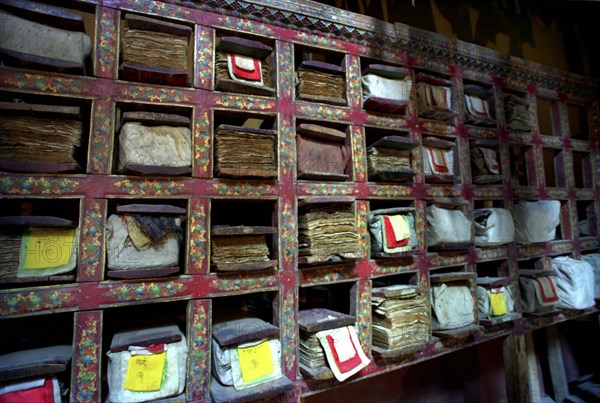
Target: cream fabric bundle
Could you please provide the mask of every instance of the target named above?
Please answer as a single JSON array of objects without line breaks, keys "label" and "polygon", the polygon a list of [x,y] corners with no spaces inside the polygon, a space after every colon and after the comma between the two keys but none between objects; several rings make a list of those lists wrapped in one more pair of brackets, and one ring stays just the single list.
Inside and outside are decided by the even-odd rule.
[{"label": "cream fabric bundle", "polygon": [[583,260],[589,263],[593,270],[594,278],[594,295],[596,299],[600,298],[600,254],[597,253],[593,254],[582,255],[582,260]]},{"label": "cream fabric bundle", "polygon": [[427,206],[427,246],[434,246],[455,243],[473,242],[472,227],[472,223],[461,210],[448,209],[434,205]]},{"label": "cream fabric bundle", "polygon": [[544,242],[554,240],[556,231],[556,227],[560,224],[560,202],[556,200],[548,200],[544,201],[520,201],[513,206],[512,214],[514,219],[515,233],[515,239],[517,243],[533,243]]},{"label": "cream fabric bundle", "polygon": [[497,316],[502,316],[495,313],[491,298],[492,298],[491,294],[495,292],[500,294],[504,300],[504,305],[506,309],[506,313],[514,312],[514,296],[511,287],[488,288],[479,286],[477,288],[478,310],[480,320],[481,319],[488,319]]},{"label": "cream fabric bundle", "polygon": [[495,246],[509,243],[514,241],[515,232],[513,220],[512,216],[509,210],[501,208],[485,208],[483,209],[476,209],[474,212],[475,242],[477,246]]},{"label": "cream fabric bundle", "polygon": [[460,328],[471,324],[475,321],[474,310],[474,301],[471,293],[469,289],[466,285],[442,284],[441,285],[433,286],[431,290],[432,294],[432,301],[433,317],[432,324],[434,330],[440,330]]},{"label": "cream fabric bundle", "polygon": [[552,259],[552,267],[557,273],[556,279],[557,289],[560,300],[556,306],[560,308],[573,309],[584,309],[595,305],[594,296],[594,278],[593,269],[589,263],[583,260],[578,260],[565,256],[562,256]]},{"label": "cream fabric bundle", "polygon": [[363,98],[366,99],[370,97],[375,97],[399,101],[408,101],[409,99],[412,85],[412,80],[408,75],[403,79],[390,79],[372,74],[368,74],[362,77]]}]

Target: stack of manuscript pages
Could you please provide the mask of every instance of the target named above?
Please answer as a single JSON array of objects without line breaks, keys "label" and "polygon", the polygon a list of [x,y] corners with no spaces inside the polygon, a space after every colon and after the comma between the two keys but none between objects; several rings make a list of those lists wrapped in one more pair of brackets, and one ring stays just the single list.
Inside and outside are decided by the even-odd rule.
[{"label": "stack of manuscript pages", "polygon": [[507,94],[504,98],[505,111],[506,115],[506,122],[507,128],[518,131],[523,131],[527,132],[531,130],[532,126],[531,117],[528,108],[529,104],[527,100],[512,94]]},{"label": "stack of manuscript pages", "polygon": [[277,176],[276,147],[276,134],[275,130],[258,129],[222,124],[215,131],[215,171],[218,176],[272,177]]},{"label": "stack of manuscript pages", "polygon": [[220,226],[214,226],[211,231],[212,239],[212,243],[211,264],[219,271],[230,271],[253,270],[265,269],[276,265],[278,261],[269,259],[270,252],[267,243],[267,234],[275,234],[277,229],[273,227]]},{"label": "stack of manuscript pages", "polygon": [[309,204],[305,206],[299,218],[299,256],[308,258],[309,262],[325,261],[332,257],[343,258],[357,258],[359,249],[358,244],[357,226],[352,203],[320,203],[318,204]]},{"label": "stack of manuscript pages", "polygon": [[0,167],[4,170],[34,172],[61,172],[81,169],[75,159],[75,150],[81,145],[82,135],[82,125],[79,107],[4,102],[0,102]]},{"label": "stack of manuscript pages", "polygon": [[384,287],[372,288],[372,307],[373,311],[372,324],[372,331],[373,345],[388,350],[397,349],[416,344],[425,344],[430,338],[431,324],[427,302],[423,297],[419,287],[412,285],[394,285]]},{"label": "stack of manuscript pages", "polygon": [[453,109],[452,94],[452,81],[438,77],[431,76],[420,73],[416,75],[417,84],[416,88],[417,104],[419,116],[430,119],[445,120],[449,119],[456,115]]},{"label": "stack of manuscript pages", "polygon": [[344,69],[339,66],[328,63],[316,61],[303,61],[299,67],[297,72],[298,78],[298,85],[297,89],[298,99],[317,102],[322,102],[337,105],[346,105],[345,86],[345,74]]}]

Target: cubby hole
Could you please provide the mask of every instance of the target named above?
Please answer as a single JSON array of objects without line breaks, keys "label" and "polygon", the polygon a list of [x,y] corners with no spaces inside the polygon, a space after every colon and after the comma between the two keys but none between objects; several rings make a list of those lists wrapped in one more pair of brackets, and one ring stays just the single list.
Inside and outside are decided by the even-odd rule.
[{"label": "cubby hole", "polygon": [[224,110],[213,110],[214,149],[213,156],[214,177],[222,177],[272,179],[277,177],[278,162],[277,157],[277,120],[275,115],[261,114],[245,112],[232,112]]},{"label": "cubby hole", "polygon": [[414,162],[415,154],[414,149],[418,146],[418,142],[410,137],[410,132],[399,130],[392,130],[376,127],[364,126],[365,140],[367,151],[367,164],[369,181],[378,182],[393,182],[412,183],[416,174]]},{"label": "cubby hole", "polygon": [[67,283],[75,281],[78,264],[79,244],[79,216],[81,200],[76,198],[62,199],[11,199],[1,199],[0,205],[2,209],[0,238],[3,248],[0,265],[0,288],[41,285],[49,283]]},{"label": "cubby hole", "polygon": [[354,282],[343,282],[335,284],[318,285],[307,287],[299,287],[299,311],[316,308],[325,308],[337,312],[356,317],[356,297],[355,293],[357,284]]},{"label": "cubby hole", "polygon": [[455,266],[443,267],[434,268],[430,268],[430,277],[433,276],[440,276],[445,274],[458,273],[469,273],[468,269],[466,265],[459,265]]},{"label": "cubby hole", "polygon": [[145,176],[189,176],[191,172],[193,140],[192,109],[173,105],[168,106],[162,105],[125,102],[117,102],[115,109],[115,138],[112,163],[112,173]]},{"label": "cubby hole", "polygon": [[217,200],[211,200],[210,224],[211,232],[211,271],[221,272],[228,271],[233,272],[255,270],[275,270],[278,265],[278,241],[277,202],[273,200],[260,201],[250,200]]},{"label": "cubby hole", "polygon": [[346,68],[345,55],[341,53],[319,48],[315,48],[299,45],[295,45],[294,50],[294,59],[297,82],[295,94],[297,100],[330,104],[340,106],[347,106],[346,83]]},{"label": "cubby hole", "polygon": [[496,110],[494,93],[494,89],[492,85],[480,83],[468,80],[463,80],[463,88],[465,100],[465,109],[464,114],[466,123],[481,126],[491,127],[496,125]]},{"label": "cubby hole", "polygon": [[81,173],[86,171],[90,133],[91,100],[1,91],[0,96],[0,126],[4,139],[0,140],[1,155],[0,170],[14,172],[51,173]]},{"label": "cubby hole", "polygon": [[143,201],[130,199],[114,199],[108,201],[106,231],[106,266],[105,277],[116,279],[129,279],[163,277],[182,274],[186,265],[187,229],[188,201],[183,199],[144,199]]},{"label": "cubby hole", "polygon": [[423,70],[415,70],[415,93],[418,115],[422,118],[446,121],[449,121],[457,115],[455,104],[455,97],[453,91],[453,84],[452,77],[450,76],[435,72]]},{"label": "cubby hole", "polygon": [[[56,377],[61,393],[68,398],[71,387],[71,375],[72,363],[74,358],[73,337],[74,322],[72,313],[55,313],[51,314],[5,319],[0,319],[0,324],[3,333],[2,338],[3,343],[0,349],[0,361],[2,365],[2,384],[7,383],[29,381],[51,377]],[[4,395],[7,401],[19,401]],[[25,373],[28,379],[23,379]],[[27,350],[38,350],[33,352]]]},{"label": "cubby hole", "polygon": [[539,134],[544,135],[561,135],[555,131],[553,126],[553,117],[555,106],[557,106],[556,101],[551,100],[543,98],[536,98],[537,108],[537,118],[538,124]]},{"label": "cubby hole", "polygon": [[518,262],[518,271],[527,270],[545,271],[551,269],[549,258],[532,258],[518,259],[517,264]]},{"label": "cubby hole", "polygon": [[529,102],[526,93],[511,89],[504,89],[503,97],[507,129],[519,132],[528,132],[532,129],[533,124],[529,109]]},{"label": "cubby hole", "polygon": [[511,173],[511,186],[533,186],[537,184],[534,176],[534,166],[533,147],[529,146],[519,146],[511,144],[509,148],[509,153]]},{"label": "cubby hole", "polygon": [[504,201],[500,200],[487,200],[475,199],[474,202],[474,209],[495,208],[506,208],[505,205]]},{"label": "cubby hole", "polygon": [[[466,265],[461,265],[457,266],[447,267],[433,269],[429,271],[430,293],[432,308],[432,326],[434,335],[444,335],[453,334],[457,332],[470,332],[477,319],[477,300],[474,294],[476,287],[476,280],[477,274],[469,271]],[[456,309],[456,315],[448,315],[447,310],[451,306]],[[472,301],[472,307],[468,302]]]},{"label": "cubby hole", "polygon": [[2,55],[2,63],[10,66],[43,71],[90,76],[94,74],[92,61],[95,54],[96,21],[95,10],[95,5],[71,0],[61,1],[59,7],[55,1],[43,0],[36,0],[36,3],[43,4],[43,8],[31,3],[5,2],[0,5],[2,16],[2,21],[15,36],[14,38],[5,38]]},{"label": "cubby hole", "polygon": [[504,260],[499,260],[495,261],[490,261],[480,262],[476,263],[476,270],[478,278],[487,277],[508,277],[509,273],[509,268],[508,261]]},{"label": "cubby hole", "polygon": [[296,119],[297,178],[303,180],[336,181],[345,181],[353,179],[352,150],[350,136],[350,128],[348,124],[300,119]]},{"label": "cubby hole", "polygon": [[546,187],[566,187],[566,181],[565,158],[564,160],[565,151],[558,149],[548,148],[544,147],[543,150],[544,169],[545,183]]},{"label": "cubby hole", "polygon": [[[164,360],[164,370],[161,385],[154,398],[163,398],[180,395],[185,392],[187,373],[188,344],[186,332],[188,319],[186,314],[187,308],[187,301],[155,303],[109,308],[103,310],[102,337],[102,373],[97,375],[102,379],[102,401],[119,401],[128,400],[125,395],[134,396],[138,399],[146,392],[140,391],[132,392],[125,389],[125,384],[130,369],[135,362],[129,363],[137,357],[130,354],[129,346],[149,347],[153,345],[157,348],[162,344],[167,344],[167,354]],[[133,285],[127,292],[129,296],[133,296],[139,291],[139,287]],[[170,375],[178,377],[178,382],[167,379]],[[111,382],[109,378],[109,365],[113,377]],[[147,372],[143,374],[149,377],[153,375]],[[127,368],[127,372],[123,374],[123,368]],[[123,375],[116,377],[114,373]]]},{"label": "cubby hole", "polygon": [[576,201],[577,215],[577,224],[579,232],[579,237],[585,237],[589,236],[598,237],[598,218],[596,214],[596,211],[594,202],[590,200],[587,201],[581,200]]},{"label": "cubby hole", "polygon": [[374,113],[406,115],[406,113],[412,91],[413,84],[413,80],[411,72],[408,68],[387,63],[379,60],[362,57],[360,59],[361,71],[362,105],[364,109]]},{"label": "cubby hole", "polygon": [[214,89],[220,91],[251,95],[268,96],[277,96],[277,62],[275,44],[275,40],[258,36],[248,35],[239,31],[215,30],[215,46]]},{"label": "cubby hole", "polygon": [[[213,318],[217,318],[221,316],[225,317],[239,313],[246,314],[259,319],[271,325],[278,326],[278,313],[275,306],[278,301],[276,292],[255,292],[247,294],[235,296],[212,298],[212,314]],[[249,329],[240,329],[244,331]]]},{"label": "cubby hole", "polygon": [[119,45],[119,78],[127,81],[174,86],[191,87],[193,82],[194,50],[194,25],[180,20],[167,19],[154,15],[150,17],[144,15],[128,12],[122,12],[120,22],[121,39]]},{"label": "cubby hole", "polygon": [[590,139],[588,123],[588,119],[587,110],[586,106],[582,105],[571,104],[567,104],[567,111],[570,133],[570,137],[574,139],[583,140],[588,140]]},{"label": "cubby hole", "polygon": [[472,140],[470,143],[470,155],[472,180],[474,184],[480,185],[497,183],[502,181],[502,173],[500,163],[500,159],[498,143],[494,141],[478,140]]},{"label": "cubby hole", "polygon": [[423,162],[422,166],[425,177],[425,183],[430,184],[454,184],[456,180],[460,175],[460,165],[458,161],[456,149],[456,139],[445,138],[424,134],[422,142],[422,154]]},{"label": "cubby hole", "polygon": [[[415,224],[416,222],[416,210],[414,201],[406,200],[371,199],[369,202],[369,217],[368,224],[369,228],[371,257],[375,259],[382,258],[391,258],[404,256],[413,253],[418,247],[418,243]],[[402,239],[398,242],[397,234],[400,234]],[[398,222],[399,217],[403,220]],[[392,240],[390,236],[395,237]]]},{"label": "cubby hole", "polygon": [[573,172],[574,176],[575,186],[577,188],[585,188],[592,189],[594,184],[593,181],[592,156],[589,152],[572,151]]}]

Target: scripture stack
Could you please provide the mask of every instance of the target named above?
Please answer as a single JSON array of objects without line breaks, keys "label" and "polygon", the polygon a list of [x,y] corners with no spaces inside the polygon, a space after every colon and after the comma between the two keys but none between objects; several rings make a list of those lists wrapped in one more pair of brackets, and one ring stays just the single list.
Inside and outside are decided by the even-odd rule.
[{"label": "scripture stack", "polygon": [[417,105],[419,116],[425,118],[441,120],[446,120],[454,116],[452,97],[452,81],[445,79],[426,75],[421,73],[416,75],[416,87]]},{"label": "scripture stack", "polygon": [[494,101],[492,89],[485,88],[477,85],[465,85],[464,88],[466,109],[465,118],[466,122],[476,125],[488,126],[492,126],[496,123],[494,115]]},{"label": "scripture stack", "polygon": [[412,285],[392,285],[394,286],[378,287],[372,289],[372,331],[373,345],[387,350],[391,350],[417,344],[427,343],[430,337],[431,325],[428,306],[426,301],[423,297],[420,287]]},{"label": "scripture stack", "polygon": [[491,183],[501,181],[500,170],[500,166],[496,150],[491,147],[481,147],[471,143],[470,151],[472,175],[474,183]]},{"label": "scripture stack", "polygon": [[401,114],[405,112],[410,97],[412,86],[412,79],[407,68],[377,64],[372,64],[362,71],[363,108],[388,113]]},{"label": "scripture stack", "polygon": [[341,258],[357,258],[359,253],[358,237],[356,220],[352,203],[317,203],[304,206],[299,217],[299,257],[307,257],[308,263],[327,260],[331,258],[339,260]]},{"label": "scripture stack", "polygon": [[454,142],[433,137],[427,137],[423,139],[423,170],[427,180],[431,182],[450,182],[454,180]]},{"label": "scripture stack", "polygon": [[504,95],[504,102],[507,128],[518,131],[523,131],[527,132],[531,130],[532,126],[531,118],[528,107],[529,105],[527,100],[521,97],[511,94]]},{"label": "scripture stack", "polygon": [[262,227],[228,226],[214,226],[211,231],[211,262],[217,271],[232,271],[265,269],[276,265],[278,261],[269,259],[270,252],[267,243],[267,234],[275,234],[277,230],[275,227]]},{"label": "scripture stack", "polygon": [[325,103],[344,106],[346,105],[345,72],[340,66],[328,63],[315,61],[303,61],[297,69],[298,84],[297,89],[297,98],[302,100]]},{"label": "scripture stack", "polygon": [[217,176],[252,177],[277,177],[276,145],[276,132],[272,130],[258,129],[221,124],[215,131],[215,172]]}]

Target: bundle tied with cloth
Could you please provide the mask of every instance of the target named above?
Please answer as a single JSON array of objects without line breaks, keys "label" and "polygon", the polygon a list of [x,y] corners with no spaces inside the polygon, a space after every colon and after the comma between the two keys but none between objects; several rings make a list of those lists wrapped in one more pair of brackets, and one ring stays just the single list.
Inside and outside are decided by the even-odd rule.
[{"label": "bundle tied with cloth", "polygon": [[501,208],[483,208],[474,210],[475,244],[481,247],[497,246],[513,242],[515,238],[515,229],[512,215],[509,210]]},{"label": "bundle tied with cloth", "polygon": [[594,269],[587,260],[580,260],[571,258],[567,256],[561,256],[551,259],[552,268],[556,271],[556,282],[559,299],[556,307],[566,309],[575,309],[579,310],[589,308],[595,306],[594,293]]},{"label": "bundle tied with cloth", "polygon": [[481,183],[475,178],[483,176],[488,176],[493,175],[498,176],[492,181],[500,181],[501,179],[498,175],[500,175],[500,166],[497,153],[495,149],[491,147],[479,146],[475,144],[471,144],[470,150],[471,164],[471,168],[474,182]]},{"label": "bundle tied with cloth", "polygon": [[519,269],[519,280],[521,292],[521,308],[524,313],[533,314],[547,314],[556,311],[556,306],[560,299],[557,286],[556,273],[554,270],[529,269]]},{"label": "bundle tied with cloth", "polygon": [[423,170],[426,177],[429,181],[453,181],[454,175],[454,142],[433,137],[427,137],[423,139],[422,153],[423,151]]},{"label": "bundle tied with cloth", "polygon": [[513,206],[512,215],[514,220],[515,234],[515,242],[523,244],[545,242],[554,240],[556,236],[556,229],[560,223],[560,215],[561,205],[560,201],[554,200],[545,200],[543,201],[519,201]]},{"label": "bundle tied with cloth", "polygon": [[107,353],[108,359],[107,378],[109,389],[107,401],[113,403],[128,403],[143,402],[177,396],[181,398],[185,388],[188,351],[186,338],[177,325],[167,324],[135,328],[116,332],[112,339],[110,349]]},{"label": "bundle tied with cloth", "polygon": [[406,252],[417,248],[417,238],[414,227],[414,208],[393,208],[388,209],[373,210],[369,215],[369,228],[371,236],[371,252],[377,254],[381,253],[392,254]]},{"label": "bundle tied with cloth", "polygon": [[473,325],[475,321],[475,313],[476,307],[471,287],[475,282],[476,274],[468,272],[453,272],[451,273],[431,274],[430,279],[431,285],[432,325],[433,330],[440,331],[444,331],[457,329]]},{"label": "bundle tied with cloth", "polygon": [[505,316],[514,312],[515,302],[515,298],[513,289],[507,278],[493,277],[481,277],[477,279],[477,295],[479,319],[492,319]]},{"label": "bundle tied with cloth", "polygon": [[345,69],[335,64],[313,60],[306,60],[301,62],[296,72],[297,82],[297,98],[301,100],[324,103],[343,106],[347,104],[346,96],[345,75]]},{"label": "bundle tied with cloth", "polygon": [[179,247],[182,241],[181,216],[186,214],[186,210],[175,206],[155,205],[127,205],[117,207],[117,214],[111,214],[106,224],[107,236],[107,250],[109,274],[118,276],[127,271],[134,271],[142,269],[173,268],[178,272],[179,256]]},{"label": "bundle tied with cloth", "polygon": [[453,246],[460,247],[473,243],[474,239],[473,232],[473,223],[465,214],[462,209],[465,205],[464,201],[456,199],[440,198],[434,200],[433,204],[427,206],[427,247],[445,247],[452,248]]},{"label": "bundle tied with cloth", "polygon": [[532,121],[529,111],[529,102],[525,99],[519,96],[512,94],[506,94],[504,97],[504,103],[507,128],[512,130],[526,132],[530,131],[532,127]]},{"label": "bundle tied with cloth", "polygon": [[492,89],[472,84],[466,84],[464,87],[465,100],[466,108],[465,119],[467,123],[484,126],[494,126],[496,122],[495,115],[495,107],[493,93]]},{"label": "bundle tied with cloth", "polygon": [[372,64],[363,70],[361,79],[363,96],[363,107],[368,110],[372,110],[380,112],[389,113],[400,114],[404,113],[409,102],[412,86],[412,79],[407,68],[377,64]]},{"label": "bundle tied with cloth", "polygon": [[386,350],[392,350],[415,345],[428,343],[430,337],[431,323],[427,302],[423,295],[422,290],[419,286],[400,284],[373,288],[371,301],[372,309],[372,330],[373,346]]},{"label": "bundle tied with cloth", "polygon": [[417,82],[416,86],[417,108],[420,117],[439,120],[447,120],[457,115],[453,109],[452,94],[452,82],[446,79],[419,73],[415,78]]}]

